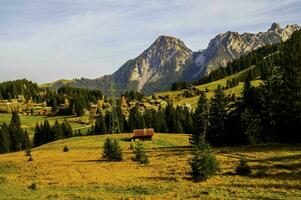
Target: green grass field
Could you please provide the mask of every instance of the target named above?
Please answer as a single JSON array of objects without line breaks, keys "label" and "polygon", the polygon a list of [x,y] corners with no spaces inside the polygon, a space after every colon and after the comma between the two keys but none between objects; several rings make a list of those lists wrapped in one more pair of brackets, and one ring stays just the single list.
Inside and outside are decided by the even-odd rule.
[{"label": "green grass field", "polygon": [[[35,127],[36,123],[41,123],[45,120],[47,119],[52,126],[57,119],[60,123],[66,119],[68,120],[73,129],[74,130],[78,130],[80,129],[83,134],[85,134],[89,128],[91,126],[85,126],[87,125],[79,124],[71,121],[78,119],[78,117],[72,116],[56,116],[52,117],[42,116],[33,116],[23,115],[19,115],[21,120],[22,128],[27,129],[30,137],[33,137]],[[1,113],[0,114],[0,124],[5,123],[9,124],[11,119],[11,114]]]},{"label": "green grass field", "polygon": [[[301,145],[281,145],[275,144],[228,148],[213,149],[220,163],[221,169],[217,175],[205,182],[195,184],[188,175],[189,169],[188,161],[190,157],[191,151],[188,140],[188,135],[178,134],[156,134],[153,142],[145,142],[145,147],[150,159],[150,164],[146,166],[139,165],[131,160],[133,153],[129,148],[131,143],[126,141],[130,134],[110,135],[119,140],[124,153],[124,162],[108,162],[101,159],[102,145],[107,135],[97,136],[86,136],[67,139],[53,142],[32,150],[33,162],[29,162],[23,152],[12,153],[0,155],[0,199],[136,199],[301,199]],[[242,156],[248,158],[253,171],[251,175],[247,177],[235,175],[233,170]],[[67,144],[70,152],[63,152],[63,148]],[[27,188],[34,183],[36,184],[36,189]]]},{"label": "green grass field", "polygon": [[[255,67],[256,66],[252,66],[252,67],[246,69],[236,74],[231,75],[219,80],[215,81],[205,84],[197,86],[195,87],[201,91],[205,91],[206,89],[210,90],[206,93],[207,98],[210,99],[214,96],[214,92],[218,85],[225,86],[226,86],[227,81],[230,80],[230,81],[234,78],[235,78],[239,81],[239,85],[236,86],[232,88],[230,88],[224,91],[226,95],[231,95],[233,92],[237,98],[238,97],[242,94],[241,93],[243,87],[243,83],[249,71]],[[198,96],[189,98],[179,97],[181,98],[177,97],[183,92],[181,91],[166,91],[164,92],[156,93],[155,96],[166,96],[168,95],[173,101],[175,105],[181,105],[188,104],[192,106],[193,107],[195,107],[197,103],[199,97]],[[255,80],[250,83],[255,86],[259,86],[262,82],[261,80]]]}]

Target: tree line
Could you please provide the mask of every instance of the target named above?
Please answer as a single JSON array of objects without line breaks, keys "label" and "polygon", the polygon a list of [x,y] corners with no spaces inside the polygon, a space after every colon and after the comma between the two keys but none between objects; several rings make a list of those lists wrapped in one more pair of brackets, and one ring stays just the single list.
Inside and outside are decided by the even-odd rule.
[{"label": "tree line", "polygon": [[[117,118],[119,123],[120,128],[120,132],[131,132],[135,129],[140,128],[153,128],[156,132],[167,133],[190,133],[192,130],[192,112],[185,106],[180,106],[174,107],[173,103],[169,102],[165,109],[160,107],[158,110],[150,109],[151,110],[146,109],[143,113],[138,102],[133,108],[129,110],[129,115],[127,119],[123,112],[119,101],[116,107]],[[105,115],[99,114],[96,118],[94,129],[94,134],[103,134],[110,133],[111,127],[113,123],[110,111],[106,111]]]},{"label": "tree line", "polygon": [[37,83],[34,83],[25,79],[20,79],[18,80],[1,82],[0,85],[0,99],[6,99],[8,100],[17,98],[18,95],[24,96],[25,99],[32,99],[37,102],[40,102],[41,100],[40,93],[39,95],[40,90]]},{"label": "tree line", "polygon": [[14,152],[27,149],[31,146],[28,134],[26,128],[25,130],[21,128],[21,122],[17,112],[13,112],[12,115],[11,120],[9,125],[8,125],[4,123],[0,126],[0,153]]},{"label": "tree line", "polygon": [[[48,88],[46,89],[44,97],[46,101],[47,105],[52,107],[52,111],[57,112],[62,115],[73,115],[82,116],[84,113],[84,109],[90,107],[90,103],[95,103],[95,105],[99,99],[100,101],[103,97],[102,91],[98,90],[92,90],[80,88],[77,88],[69,86],[63,86],[56,91]],[[68,103],[68,107],[67,108],[58,110],[60,104],[64,104],[67,99]]]},{"label": "tree line", "polygon": [[66,120],[64,120],[61,124],[56,120],[53,126],[50,125],[47,119],[46,121],[45,119],[44,123],[39,124],[39,123],[36,124],[35,131],[34,135],[33,142],[34,147],[40,146],[49,142],[71,137],[73,136],[72,128],[68,121]]}]

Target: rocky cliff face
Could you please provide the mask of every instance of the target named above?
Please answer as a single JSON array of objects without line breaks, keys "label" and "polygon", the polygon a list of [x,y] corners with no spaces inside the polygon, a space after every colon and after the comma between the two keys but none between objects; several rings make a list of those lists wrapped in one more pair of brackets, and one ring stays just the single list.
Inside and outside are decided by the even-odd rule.
[{"label": "rocky cliff face", "polygon": [[176,38],[168,36],[160,36],[153,44],[140,55],[136,58],[125,63],[121,68],[112,75],[112,78],[121,88],[128,89],[128,88],[140,91],[151,92],[156,91],[158,86],[159,86],[158,90],[163,89],[170,87],[170,84],[178,80],[187,64],[192,61],[192,51],[185,46],[184,42]]},{"label": "rocky cliff face", "polygon": [[274,44],[287,40],[291,36],[293,32],[301,28],[297,25],[288,25],[282,29],[278,24],[274,23],[266,32],[260,32],[256,34],[252,33],[246,33],[240,34],[236,32],[228,32],[220,34],[210,41],[208,47],[200,52],[193,52],[185,46],[184,42],[176,38],[169,36],[161,36],[147,49],[140,55],[133,59],[128,61],[123,65],[113,74],[95,79],[78,79],[68,84],[79,87],[98,89],[102,89],[104,93],[109,94],[108,90],[114,89],[119,91],[132,90],[140,91],[149,94],[153,92],[169,89],[172,83],[180,80],[188,82],[198,80],[203,76],[210,73],[213,70],[220,67],[225,67],[227,63],[260,47],[270,44]]},{"label": "rocky cliff face", "polygon": [[289,25],[282,29],[279,24],[273,23],[270,29],[265,32],[260,32],[256,34],[250,33],[246,33],[240,34],[236,32],[231,32],[229,31],[225,33],[217,35],[214,39],[211,40],[206,50],[200,53],[194,60],[195,65],[200,69],[196,75],[198,78],[210,73],[213,70],[219,67],[226,67],[227,63],[260,47],[270,44],[275,44],[287,40],[291,36],[293,32],[301,28],[297,25]]}]

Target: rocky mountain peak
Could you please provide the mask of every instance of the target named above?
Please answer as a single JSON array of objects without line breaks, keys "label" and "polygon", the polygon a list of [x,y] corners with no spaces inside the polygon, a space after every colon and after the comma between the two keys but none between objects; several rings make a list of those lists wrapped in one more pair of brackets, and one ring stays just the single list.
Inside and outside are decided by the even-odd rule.
[{"label": "rocky mountain peak", "polygon": [[277,33],[281,32],[282,29],[281,28],[279,24],[280,23],[273,23],[268,31],[270,31],[277,32]]}]

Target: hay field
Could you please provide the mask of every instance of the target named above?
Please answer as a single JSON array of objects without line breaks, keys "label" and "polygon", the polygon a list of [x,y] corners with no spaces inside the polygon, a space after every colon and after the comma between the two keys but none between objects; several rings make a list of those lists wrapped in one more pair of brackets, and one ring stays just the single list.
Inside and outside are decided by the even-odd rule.
[{"label": "hay field", "polygon": [[[129,149],[130,143],[125,140],[130,134],[122,134],[111,136],[119,139],[124,152],[124,162],[108,162],[100,158],[103,142],[107,136],[88,136],[72,138],[58,141],[33,149],[32,154],[34,161],[29,163],[23,152],[12,153],[0,155],[0,199],[120,199],[124,198],[145,199],[301,199],[301,145],[266,145],[230,148],[214,149],[221,166],[221,171],[214,177],[203,183],[195,183],[191,181],[188,174],[189,170],[188,161],[191,151],[188,141],[188,136],[180,134],[157,134],[154,142],[145,142],[145,146],[150,158],[149,166],[142,166],[130,160],[133,152]],[[238,176],[233,174],[235,166],[241,156],[246,156],[250,161],[253,172],[251,176],[247,177]],[[27,187],[35,182],[38,189],[32,190]],[[70,152],[63,152],[63,148],[66,144],[69,148]],[[263,177],[257,172],[266,173]]]}]

